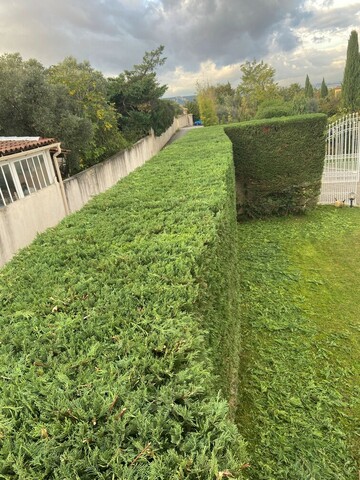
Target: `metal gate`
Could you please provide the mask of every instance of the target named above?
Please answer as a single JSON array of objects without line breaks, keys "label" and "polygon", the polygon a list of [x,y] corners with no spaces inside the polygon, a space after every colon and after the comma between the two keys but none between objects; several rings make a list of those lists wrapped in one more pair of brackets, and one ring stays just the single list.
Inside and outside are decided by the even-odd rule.
[{"label": "metal gate", "polygon": [[325,161],[322,179],[321,193],[319,199],[319,204],[332,204],[337,200],[344,201],[349,204],[349,197],[350,193],[355,193],[354,205],[356,205],[358,190],[359,174],[360,164],[359,159],[360,153],[359,116],[357,112],[346,116],[328,126]]}]

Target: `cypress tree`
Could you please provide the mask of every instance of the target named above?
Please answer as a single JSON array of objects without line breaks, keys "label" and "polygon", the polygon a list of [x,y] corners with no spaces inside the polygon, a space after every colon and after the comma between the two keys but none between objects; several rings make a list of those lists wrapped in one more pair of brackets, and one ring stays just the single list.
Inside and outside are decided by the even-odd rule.
[{"label": "cypress tree", "polygon": [[359,49],[358,36],[357,32],[353,30],[348,41],[347,54],[342,87],[342,96],[344,107],[354,112],[359,107],[360,99],[360,66]]},{"label": "cypress tree", "polygon": [[311,98],[314,96],[314,92],[312,84],[310,82],[308,74],[306,77],[305,86],[305,97],[307,98]]},{"label": "cypress tree", "polygon": [[328,95],[328,88],[325,82],[324,78],[323,78],[321,86],[321,88],[320,92],[321,98],[326,98]]}]

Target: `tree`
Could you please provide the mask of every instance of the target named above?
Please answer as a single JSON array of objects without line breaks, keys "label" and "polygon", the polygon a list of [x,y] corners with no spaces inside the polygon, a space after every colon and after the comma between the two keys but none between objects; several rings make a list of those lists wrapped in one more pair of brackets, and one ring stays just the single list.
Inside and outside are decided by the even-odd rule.
[{"label": "tree", "polygon": [[164,105],[161,98],[167,90],[167,86],[159,84],[156,74],[156,70],[159,66],[163,65],[166,60],[163,56],[164,46],[159,46],[158,48],[149,52],[145,52],[142,63],[134,66],[132,70],[126,70],[117,77],[108,79],[107,91],[110,102],[114,104],[119,115],[118,126],[128,140],[135,141],[147,134],[151,128],[155,128],[159,134],[171,125],[175,112],[174,108],[170,123],[170,115],[167,115],[167,122],[162,122],[161,129],[158,121],[155,126],[154,121],[160,117],[160,112],[171,108],[169,104]]},{"label": "tree", "polygon": [[0,57],[0,134],[11,136],[45,136],[52,135],[53,128],[55,124],[55,116],[56,112],[55,108],[57,92],[47,83],[44,67],[35,59],[24,61],[18,52],[14,54],[5,54]]},{"label": "tree", "polygon": [[319,101],[319,112],[324,113],[329,117],[332,117],[336,115],[340,112],[341,102],[341,97],[338,95],[336,95],[334,89],[330,89],[327,96],[324,98],[320,98]]},{"label": "tree", "polygon": [[309,76],[307,74],[305,84],[305,97],[308,98],[313,98],[314,96],[314,90],[312,85],[310,82]]},{"label": "tree", "polygon": [[307,98],[304,93],[300,93],[294,97],[292,104],[292,106],[294,114],[301,114],[316,113],[318,110],[318,103],[317,99],[313,97],[311,98]]},{"label": "tree", "polygon": [[203,84],[197,83],[197,102],[199,107],[200,117],[205,127],[206,126],[216,125],[218,123],[218,119],[216,113],[216,100],[215,95],[214,88],[208,84]]},{"label": "tree", "polygon": [[193,100],[187,100],[184,104],[184,108],[187,109],[188,113],[193,115],[193,118],[194,122],[198,120],[200,120],[200,115],[198,103],[196,99],[196,98]]},{"label": "tree", "polygon": [[320,96],[321,98],[325,98],[327,97],[329,92],[328,93],[328,88],[325,82],[324,78],[323,78],[320,91]]},{"label": "tree", "polygon": [[238,113],[239,99],[234,88],[232,88],[231,84],[229,82],[222,84],[217,84],[214,88],[214,92],[216,104],[216,112],[218,119],[220,123],[229,123],[235,121],[238,117]]},{"label": "tree", "polygon": [[251,62],[247,61],[246,63],[241,65],[242,79],[237,90],[242,99],[242,103],[246,105],[246,109],[252,113],[250,113],[253,117],[256,112],[258,105],[265,100],[273,99],[279,96],[279,89],[274,80],[275,74],[275,69],[262,61],[258,63],[254,60]]},{"label": "tree", "polygon": [[179,105],[171,100],[165,99],[159,99],[158,103],[155,103],[154,107],[151,112],[151,127],[156,135],[159,136],[166,130],[167,130],[174,120],[174,116],[177,114],[183,113]]},{"label": "tree", "polygon": [[285,102],[292,101],[294,100],[295,96],[299,95],[299,94],[303,93],[304,89],[301,87],[299,83],[293,83],[286,87],[281,87],[279,88],[279,92],[280,96],[284,99]]},{"label": "tree", "polygon": [[91,129],[88,125],[86,129],[88,140],[86,144],[79,150],[77,147],[77,152],[79,159],[79,165],[82,169],[88,167],[106,158],[125,147],[126,143],[123,137],[118,130],[117,125],[117,114],[113,106],[108,103],[107,98],[107,82],[102,73],[93,69],[89,62],[85,61],[80,63],[73,57],[67,57],[60,63],[54,66],[50,67],[47,73],[49,82],[54,85],[60,85],[64,87],[68,95],[72,100],[71,111],[72,124],[74,120],[73,114],[86,121],[87,124],[91,124]]},{"label": "tree", "polygon": [[217,84],[214,88],[214,93],[218,104],[224,104],[227,98],[232,97],[235,95],[235,91],[232,87],[230,83],[231,82],[228,82],[224,84]]},{"label": "tree", "polygon": [[62,147],[69,149],[66,155],[66,162],[62,169],[63,176],[67,177],[84,169],[87,168],[86,157],[83,152],[86,152],[94,137],[93,125],[90,120],[79,116],[68,111],[66,111],[59,115],[57,129],[58,134],[56,135],[61,141]]},{"label": "tree", "polygon": [[27,61],[23,61],[22,57],[18,54],[6,54],[0,57],[0,134],[10,136],[36,136],[53,137],[60,141],[64,147],[68,149],[66,174],[78,171],[80,159],[79,152],[88,148],[93,136],[93,129],[90,121],[78,115],[74,101],[63,84],[55,85],[49,82],[46,70],[37,60],[31,59]]},{"label": "tree", "polygon": [[342,96],[344,107],[350,111],[354,111],[358,109],[360,104],[360,65],[359,50],[358,35],[356,31],[352,31],[348,42],[347,55],[342,86]]}]

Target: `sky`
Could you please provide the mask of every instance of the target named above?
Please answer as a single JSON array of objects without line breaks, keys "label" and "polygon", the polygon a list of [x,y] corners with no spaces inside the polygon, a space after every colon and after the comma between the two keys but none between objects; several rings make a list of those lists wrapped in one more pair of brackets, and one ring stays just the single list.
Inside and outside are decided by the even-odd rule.
[{"label": "sky", "polygon": [[324,79],[329,86],[342,83],[348,40],[352,30],[360,31],[360,1],[350,0],[69,0],[0,0],[0,54],[19,52],[24,60],[35,57],[46,67],[58,63],[71,54],[80,61],[88,60],[95,69],[100,70],[106,77],[115,76],[141,62],[145,51],[150,51],[161,45],[165,46],[166,63],[157,70],[160,83],[168,85],[166,96],[178,96],[195,94],[197,82],[215,84],[230,82],[234,88],[241,82],[241,65],[247,61],[264,61],[276,70],[275,80],[281,87],[297,82],[304,86],[307,74],[315,87]]}]

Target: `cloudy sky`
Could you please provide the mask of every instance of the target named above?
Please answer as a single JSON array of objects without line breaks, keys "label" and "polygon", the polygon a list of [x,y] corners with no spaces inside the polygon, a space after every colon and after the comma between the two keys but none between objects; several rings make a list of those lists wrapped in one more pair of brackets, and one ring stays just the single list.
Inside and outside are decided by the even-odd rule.
[{"label": "cloudy sky", "polygon": [[24,59],[36,58],[46,66],[57,63],[70,54],[80,60],[89,60],[92,66],[108,76],[114,76],[140,62],[144,53],[161,45],[165,46],[166,63],[157,71],[161,82],[169,85],[167,96],[193,94],[197,81],[215,84],[230,81],[234,87],[241,82],[240,65],[248,60],[263,60],[276,69],[276,82],[283,86],[297,81],[303,86],[307,73],[314,85],[321,82],[323,77],[328,84],[342,82],[348,40],[352,29],[360,31],[360,1],[352,0],[0,0],[0,53],[19,52]]}]

